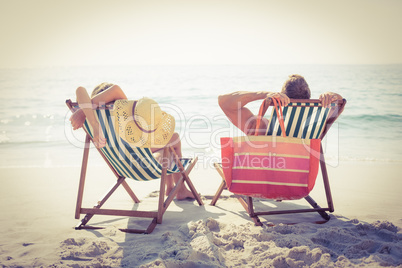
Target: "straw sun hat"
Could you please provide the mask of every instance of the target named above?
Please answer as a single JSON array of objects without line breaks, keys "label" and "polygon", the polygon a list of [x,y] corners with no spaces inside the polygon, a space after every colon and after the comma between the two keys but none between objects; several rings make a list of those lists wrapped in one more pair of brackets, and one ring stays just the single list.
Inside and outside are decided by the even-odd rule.
[{"label": "straw sun hat", "polygon": [[114,105],[114,112],[118,122],[117,126],[120,137],[132,146],[154,148],[160,148],[165,146],[170,140],[174,132],[175,126],[175,121],[174,117],[163,111],[162,111],[157,102],[149,98],[143,98],[137,101],[127,100],[117,100]]}]

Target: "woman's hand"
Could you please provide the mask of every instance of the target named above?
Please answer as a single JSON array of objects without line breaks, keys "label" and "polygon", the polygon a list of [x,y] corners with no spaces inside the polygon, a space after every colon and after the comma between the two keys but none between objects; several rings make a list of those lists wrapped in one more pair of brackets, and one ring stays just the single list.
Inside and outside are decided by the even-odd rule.
[{"label": "woman's hand", "polygon": [[[70,118],[71,123],[74,131],[75,130],[77,129],[82,128],[86,118],[84,113],[80,108],[79,110],[75,111]],[[93,131],[93,142],[95,146],[95,147],[100,148],[104,147],[106,144],[106,137],[105,139],[103,135],[99,130],[99,124],[97,124],[98,126]]]},{"label": "woman's hand", "polygon": [[99,131],[99,128],[94,128],[93,131],[93,139],[92,139],[94,144],[96,148],[101,148],[105,146],[106,144],[106,137],[105,139],[101,131]]},{"label": "woman's hand", "polygon": [[282,102],[282,106],[287,106],[290,102],[290,101],[289,97],[285,94],[280,92],[275,92],[277,93],[267,93],[267,95],[265,99],[268,105],[272,103],[272,98],[275,98]]},{"label": "woman's hand", "polygon": [[323,107],[329,107],[331,103],[338,101],[343,99],[342,96],[336,93],[331,92],[327,92],[320,95],[319,99],[321,102]]},{"label": "woman's hand", "polygon": [[80,109],[78,109],[78,110],[74,112],[70,118],[70,121],[74,131],[82,127],[84,123],[86,118],[84,112]]}]

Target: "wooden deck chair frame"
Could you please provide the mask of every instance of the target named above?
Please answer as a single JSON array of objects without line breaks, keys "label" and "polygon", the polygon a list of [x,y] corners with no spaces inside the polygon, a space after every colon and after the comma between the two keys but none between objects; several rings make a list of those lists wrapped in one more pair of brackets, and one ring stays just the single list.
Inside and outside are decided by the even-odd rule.
[{"label": "wooden deck chair frame", "polygon": [[[85,181],[89,155],[90,144],[92,140],[88,132],[84,130],[86,132],[85,145],[83,155],[80,177],[75,214],[75,218],[79,220],[80,214],[86,214],[74,229],[101,229],[105,227],[91,226],[87,224],[94,215],[105,215],[144,218],[151,218],[152,220],[148,227],[144,230],[134,229],[119,229],[122,231],[130,233],[143,233],[148,234],[153,231],[157,224],[161,224],[163,216],[167,209],[179,190],[180,185],[186,183],[194,195],[199,205],[204,205],[188,175],[190,173],[197,161],[197,158],[191,159],[186,168],[182,165],[181,160],[175,152],[173,148],[169,147],[164,147],[162,159],[166,158],[169,152],[173,154],[174,160],[182,175],[174,188],[169,195],[165,198],[167,166],[163,165],[160,181],[160,185],[158,207],[157,211],[122,210],[118,209],[101,209],[103,205],[121,184],[135,203],[141,202],[134,193],[126,181],[126,177],[121,176],[111,164],[101,150],[97,148],[98,151],[118,180],[101,199],[91,208],[86,208],[82,207]],[[72,113],[77,110],[78,104],[67,99],[66,103]]]},{"label": "wooden deck chair frame", "polygon": [[[320,160],[320,165],[327,202],[327,207],[320,207],[310,195],[303,198],[309,203],[312,208],[310,209],[284,210],[260,211],[254,211],[253,198],[249,196],[245,196],[235,195],[248,214],[257,226],[263,226],[258,216],[275,215],[283,214],[300,213],[317,212],[325,221],[318,221],[315,223],[323,223],[331,219],[327,212],[334,212],[334,207],[325,160],[323,150],[321,145]],[[325,125],[319,137],[322,140],[332,125],[343,111],[346,101],[345,99],[337,102],[329,111]],[[214,163],[215,168],[222,178],[222,182],[219,187],[210,204],[215,206],[224,189],[227,188],[222,167],[220,163]],[[301,100],[291,99],[290,103],[320,103],[320,100]]]}]

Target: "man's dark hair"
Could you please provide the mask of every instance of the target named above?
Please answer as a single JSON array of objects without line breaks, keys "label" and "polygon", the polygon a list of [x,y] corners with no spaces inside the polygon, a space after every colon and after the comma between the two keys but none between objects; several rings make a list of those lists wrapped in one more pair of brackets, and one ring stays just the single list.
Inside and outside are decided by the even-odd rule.
[{"label": "man's dark hair", "polygon": [[289,76],[288,80],[286,80],[282,88],[282,93],[286,94],[289,98],[294,99],[310,99],[311,93],[308,85],[306,81],[303,76],[296,74],[294,74]]}]

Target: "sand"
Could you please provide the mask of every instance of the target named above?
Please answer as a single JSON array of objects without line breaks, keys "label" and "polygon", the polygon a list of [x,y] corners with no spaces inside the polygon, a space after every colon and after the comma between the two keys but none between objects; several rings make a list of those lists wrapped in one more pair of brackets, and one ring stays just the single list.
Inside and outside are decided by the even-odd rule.
[{"label": "sand", "polygon": [[[239,203],[230,192],[225,191],[215,207],[208,205],[220,182],[220,176],[211,168],[198,165],[191,174],[192,182],[203,196],[204,206],[198,206],[195,201],[174,201],[165,214],[162,224],[157,226],[151,235],[120,233],[119,228],[132,228],[145,227],[149,220],[112,217],[94,217],[90,223],[106,227],[101,230],[73,230],[78,221],[73,219],[80,167],[42,168],[0,168],[2,185],[0,189],[0,266],[5,267],[357,267],[402,266],[402,199],[401,195],[402,183],[400,179],[402,168],[399,163],[363,162],[342,162],[337,166],[328,168],[335,208],[330,221],[324,224],[312,223],[322,218],[315,213],[261,217],[264,227],[254,226]],[[107,167],[97,167],[89,166],[84,204],[90,207],[113,183],[113,176]],[[154,193],[158,188],[158,182],[140,182],[128,181],[142,202],[140,208],[156,208],[157,200]],[[105,204],[106,207],[137,208],[123,189],[119,189],[111,200]],[[266,200],[257,200],[256,207],[304,208],[307,203],[303,200],[292,202],[278,202]],[[320,203],[325,202],[325,197],[321,192],[322,183],[319,175],[316,186],[311,195]]]}]

